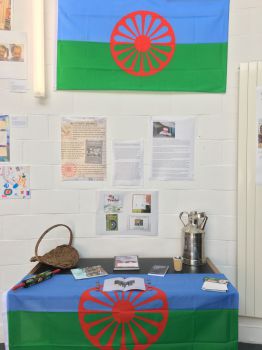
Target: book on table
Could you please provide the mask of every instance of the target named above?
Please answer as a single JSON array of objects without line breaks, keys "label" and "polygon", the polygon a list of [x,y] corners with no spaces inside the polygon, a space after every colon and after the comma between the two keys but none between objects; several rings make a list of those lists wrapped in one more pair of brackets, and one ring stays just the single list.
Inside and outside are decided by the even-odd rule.
[{"label": "book on table", "polygon": [[167,272],[169,268],[169,266],[167,265],[153,265],[148,274],[148,275],[164,277]]},{"label": "book on table", "polygon": [[110,278],[105,280],[104,283],[103,287],[103,291],[109,292],[110,291],[122,291],[124,292],[132,290],[146,290],[144,279],[145,278],[136,277],[132,277],[126,278],[118,277],[116,278]]},{"label": "book on table", "polygon": [[114,263],[114,269],[115,271],[128,270],[138,270],[140,269],[138,260],[138,256],[134,255],[130,255],[128,256],[115,256]]},{"label": "book on table", "polygon": [[100,265],[95,265],[97,266],[93,266],[82,268],[71,269],[71,271],[75,279],[83,279],[95,277],[99,277],[104,276],[109,274],[103,269],[104,268]]}]

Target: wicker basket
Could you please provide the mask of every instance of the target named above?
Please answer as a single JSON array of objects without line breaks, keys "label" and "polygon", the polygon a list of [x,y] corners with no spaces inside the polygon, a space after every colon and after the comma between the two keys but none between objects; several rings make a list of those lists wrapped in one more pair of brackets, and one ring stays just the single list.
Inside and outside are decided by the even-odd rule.
[{"label": "wicker basket", "polygon": [[[30,259],[31,262],[35,262],[37,261],[51,266],[56,267],[63,269],[71,268],[76,266],[76,265],[79,260],[79,255],[76,249],[72,247],[73,234],[71,229],[66,225],[62,224],[58,224],[49,228],[41,235],[36,244],[35,249],[35,256]],[[67,228],[70,234],[70,238],[68,244],[61,245],[50,251],[42,256],[38,256],[38,248],[40,243],[46,234],[50,231],[59,226],[62,226]]]}]

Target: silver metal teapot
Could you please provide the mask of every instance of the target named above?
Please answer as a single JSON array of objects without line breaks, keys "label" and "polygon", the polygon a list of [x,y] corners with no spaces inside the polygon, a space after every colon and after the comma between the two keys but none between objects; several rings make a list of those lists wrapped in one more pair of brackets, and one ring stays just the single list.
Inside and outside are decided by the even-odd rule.
[{"label": "silver metal teapot", "polygon": [[182,230],[184,237],[184,242],[183,263],[187,265],[191,265],[196,266],[203,265],[206,261],[205,253],[204,248],[204,239],[205,233],[204,229],[208,218],[204,212],[191,211],[190,213],[186,212],[181,212],[179,217],[184,226]]}]

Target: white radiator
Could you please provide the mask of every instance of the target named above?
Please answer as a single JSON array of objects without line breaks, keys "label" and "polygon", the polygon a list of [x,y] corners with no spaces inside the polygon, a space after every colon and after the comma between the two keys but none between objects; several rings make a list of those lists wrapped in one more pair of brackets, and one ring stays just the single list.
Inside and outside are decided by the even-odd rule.
[{"label": "white radiator", "polygon": [[240,295],[240,315],[255,317],[262,317],[262,186],[256,186],[256,157],[257,137],[256,114],[256,87],[262,84],[262,62],[252,62],[240,64],[239,97],[239,117],[238,140],[238,208],[237,214],[238,218],[238,288]]}]

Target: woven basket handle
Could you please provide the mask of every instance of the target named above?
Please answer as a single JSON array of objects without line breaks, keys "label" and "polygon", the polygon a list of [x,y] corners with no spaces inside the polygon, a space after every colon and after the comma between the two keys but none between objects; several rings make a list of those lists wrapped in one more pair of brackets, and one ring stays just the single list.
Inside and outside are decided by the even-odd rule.
[{"label": "woven basket handle", "polygon": [[38,252],[38,248],[40,244],[40,243],[46,234],[50,231],[57,227],[61,226],[65,227],[69,230],[70,236],[68,245],[70,246],[72,245],[73,235],[71,228],[64,224],[57,224],[50,227],[41,235],[36,244],[35,249],[35,258],[39,259]]}]

